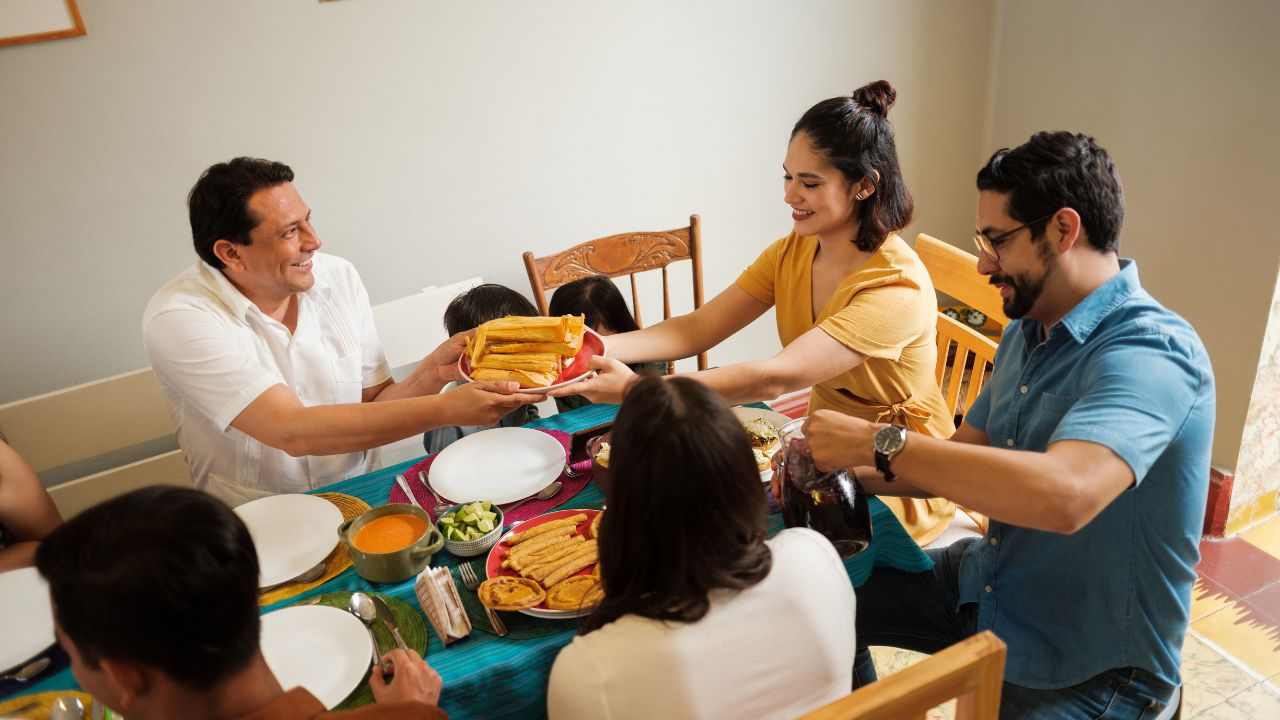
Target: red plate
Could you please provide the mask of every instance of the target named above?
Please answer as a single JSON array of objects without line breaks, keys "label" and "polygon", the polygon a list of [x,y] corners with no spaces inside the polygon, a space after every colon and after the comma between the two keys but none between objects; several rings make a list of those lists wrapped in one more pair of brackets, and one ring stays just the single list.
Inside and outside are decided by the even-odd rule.
[{"label": "red plate", "polygon": [[[577,532],[584,537],[590,538],[589,528],[591,523],[602,511],[593,509],[566,509],[543,514],[529,520],[503,535],[502,539],[491,549],[486,559],[486,577],[504,576],[521,577],[516,571],[502,567],[502,563],[512,547],[502,542],[515,531],[526,531],[545,523],[569,517],[576,514],[585,514],[587,518],[578,525]],[[544,603],[534,607],[519,611],[525,614],[546,619],[566,619],[584,616],[590,611],[568,611],[547,609]],[[588,575],[594,570],[594,564],[580,571],[575,575]]]},{"label": "red plate", "polygon": [[[590,371],[589,364],[592,357],[606,355],[604,339],[590,328],[585,328],[582,345],[571,363],[562,371],[553,384],[545,387],[527,388],[522,388],[520,392],[544,392],[560,387],[587,377]],[[470,373],[471,369],[469,357],[465,352],[459,357],[458,367],[461,374],[466,381],[471,382]]]}]

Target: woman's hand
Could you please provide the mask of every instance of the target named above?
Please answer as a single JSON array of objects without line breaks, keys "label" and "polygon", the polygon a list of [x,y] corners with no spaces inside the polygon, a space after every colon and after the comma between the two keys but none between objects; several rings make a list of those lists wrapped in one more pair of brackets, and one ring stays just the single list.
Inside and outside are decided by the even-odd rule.
[{"label": "woman's hand", "polygon": [[598,372],[595,377],[548,392],[551,397],[562,397],[580,395],[595,403],[620,403],[630,384],[638,377],[631,369],[618,360],[602,356],[596,356],[590,359],[590,368]]}]

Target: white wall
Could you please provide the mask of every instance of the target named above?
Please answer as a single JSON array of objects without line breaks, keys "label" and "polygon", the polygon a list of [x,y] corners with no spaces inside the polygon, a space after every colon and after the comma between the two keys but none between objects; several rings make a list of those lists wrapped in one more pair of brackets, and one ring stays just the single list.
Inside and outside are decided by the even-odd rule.
[{"label": "white wall", "polygon": [[[707,294],[725,288],[768,242],[788,232],[790,219],[781,197],[780,166],[791,124],[813,103],[883,76],[898,86],[900,100],[893,112],[905,173],[917,197],[916,231],[967,238],[987,90],[993,3],[909,2],[431,2],[420,0],[267,1],[79,0],[87,37],[0,49],[0,330],[0,402],[146,365],[138,326],[143,305],[156,287],[194,260],[183,202],[192,183],[208,164],[246,153],[292,164],[327,249],[355,261],[375,303],[474,274],[527,291],[519,252],[550,252],[589,238],[624,230],[675,228],[697,211],[705,220]],[[771,316],[712,353],[713,364],[766,354],[778,346]]]},{"label": "white wall", "polygon": [[1127,209],[1120,254],[1137,258],[1143,285],[1158,299],[1188,319],[1197,328],[1211,355],[1217,378],[1218,417],[1214,449],[1215,464],[1234,468],[1260,351],[1280,250],[1276,221],[1280,136],[1275,128],[1280,109],[1276,75],[1280,62],[1280,4],[1272,0],[1126,2],[1037,0],[999,2],[991,132],[986,152],[1024,142],[1034,130],[1065,129],[1090,133],[1113,155],[1124,184]]}]

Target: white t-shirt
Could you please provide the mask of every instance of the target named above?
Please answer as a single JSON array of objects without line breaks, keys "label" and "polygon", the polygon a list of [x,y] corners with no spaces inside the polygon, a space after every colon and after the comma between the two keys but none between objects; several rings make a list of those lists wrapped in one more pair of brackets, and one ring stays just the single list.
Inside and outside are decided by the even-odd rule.
[{"label": "white t-shirt", "polygon": [[768,542],[774,560],[767,579],[743,591],[713,591],[709,613],[695,624],[669,623],[628,615],[574,640],[560,652],[551,671],[548,698],[550,720],[651,718],[792,718],[850,693],[855,645],[855,599],[852,585],[836,550],[823,536],[809,529],[796,528],[783,531]]},{"label": "white t-shirt", "polygon": [[143,315],[143,334],[152,367],[165,390],[194,485],[235,505],[269,494],[303,491],[372,470],[376,463],[375,451],[297,458],[263,444],[229,425],[250,403],[275,384],[287,385],[305,406],[361,402],[362,390],[390,379],[390,371],[374,323],[368,295],[354,267],[344,259],[317,252],[313,261],[314,286],[299,296],[297,327],[292,335],[283,324],[266,315],[213,267],[200,261],[164,285],[151,299]]}]

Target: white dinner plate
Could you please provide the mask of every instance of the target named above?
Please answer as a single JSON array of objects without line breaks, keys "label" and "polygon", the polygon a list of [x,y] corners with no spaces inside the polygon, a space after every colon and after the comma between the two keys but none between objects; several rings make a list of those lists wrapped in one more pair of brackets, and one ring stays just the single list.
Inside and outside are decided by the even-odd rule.
[{"label": "white dinner plate", "polygon": [[55,643],[54,624],[47,584],[35,568],[28,567],[0,573],[0,598],[3,602],[4,610],[0,615],[0,672],[4,672],[33,658]]},{"label": "white dinner plate", "polygon": [[535,494],[556,479],[565,469],[566,455],[564,447],[549,434],[533,429],[512,427],[490,429],[466,436],[446,447],[431,464],[428,476],[432,489],[453,503],[464,503],[487,499],[497,504],[506,504]]},{"label": "white dinner plate", "polygon": [[[787,423],[791,422],[791,418],[772,410],[747,407],[732,407],[733,412],[743,424],[757,418],[762,418],[771,425],[781,434],[781,430]],[[771,481],[773,474],[772,468],[760,471],[761,482],[766,483]]]},{"label": "white dinner plate", "polygon": [[341,703],[360,683],[371,666],[373,646],[367,629],[359,619],[342,609],[320,605],[288,607],[262,616],[260,642],[263,657],[283,688],[302,687],[312,693],[328,710]]},{"label": "white dinner plate", "polygon": [[343,521],[342,512],[332,503],[317,496],[301,494],[284,494],[261,498],[239,506],[234,509],[248,527],[257,551],[260,569],[259,587],[264,588],[288,581],[310,570],[323,561],[338,543],[337,528]]}]

